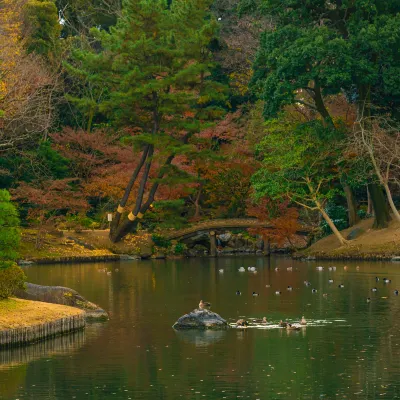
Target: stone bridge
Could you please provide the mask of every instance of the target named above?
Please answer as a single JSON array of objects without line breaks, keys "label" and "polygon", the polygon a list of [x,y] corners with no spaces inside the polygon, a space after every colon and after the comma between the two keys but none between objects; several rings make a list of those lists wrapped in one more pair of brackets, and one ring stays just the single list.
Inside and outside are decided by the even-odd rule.
[{"label": "stone bridge", "polygon": [[[194,224],[189,227],[179,230],[173,231],[167,234],[166,237],[171,240],[184,240],[203,232],[210,232],[210,243],[211,245],[210,252],[211,257],[216,255],[216,242],[215,231],[220,230],[243,228],[243,229],[252,228],[260,228],[275,229],[274,225],[266,221],[262,221],[252,218],[238,218],[236,219],[222,219],[210,220],[197,223]],[[311,228],[307,227],[301,227],[296,233],[300,235],[307,235],[311,232]]]}]

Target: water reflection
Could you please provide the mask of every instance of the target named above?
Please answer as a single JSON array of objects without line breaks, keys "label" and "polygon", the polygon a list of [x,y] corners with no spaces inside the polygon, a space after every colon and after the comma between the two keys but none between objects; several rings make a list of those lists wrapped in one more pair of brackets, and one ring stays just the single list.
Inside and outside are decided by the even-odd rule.
[{"label": "water reflection", "polygon": [[182,330],[180,331],[175,331],[178,338],[183,341],[187,343],[193,344],[197,347],[205,347],[214,344],[223,340],[226,335],[226,331],[199,330],[188,330],[184,331]]},{"label": "water reflection", "polygon": [[68,354],[72,354],[80,349],[84,345],[86,337],[85,331],[79,331],[31,344],[27,346],[6,348],[0,349],[0,364],[1,368],[15,366],[28,363],[41,358]]},{"label": "water reflection", "polygon": [[[51,399],[159,399],[174,400],[182,397],[188,399],[256,398],[263,399],[312,399],[321,398],[392,399],[400,397],[400,298],[393,295],[393,290],[400,287],[400,270],[397,265],[389,263],[345,263],[336,263],[336,271],[328,271],[331,263],[301,263],[284,257],[268,258],[246,256],[228,258],[133,262],[87,265],[34,266],[26,270],[30,282],[72,287],[111,313],[111,320],[100,329],[86,330],[84,342],[75,349],[50,352],[48,356],[25,359],[17,354],[4,360],[3,371],[0,375],[0,390],[0,398]],[[171,327],[177,318],[195,308],[201,298],[211,302],[213,310],[229,321],[236,321],[241,317],[258,319],[266,316],[269,321],[289,320],[298,321],[303,314],[312,323],[300,331],[288,332],[284,329],[235,329],[219,332],[175,332]],[[257,266],[257,274],[247,272],[249,265]],[[381,282],[385,275],[393,280],[387,286]],[[318,264],[325,266],[324,272],[315,270]],[[371,288],[378,285],[379,292],[371,294]],[[258,298],[251,297],[253,291],[261,294]],[[311,288],[304,285],[305,279],[312,283]],[[237,272],[240,267],[246,268],[246,272]],[[380,284],[375,281],[375,275],[381,278]],[[275,291],[282,291],[282,296],[276,296]],[[330,284],[328,279],[334,279],[335,285]],[[290,284],[294,291],[285,290]],[[313,287],[317,289],[317,293],[310,292]],[[243,293],[236,297],[237,289]],[[340,282],[345,288],[337,288]]]}]

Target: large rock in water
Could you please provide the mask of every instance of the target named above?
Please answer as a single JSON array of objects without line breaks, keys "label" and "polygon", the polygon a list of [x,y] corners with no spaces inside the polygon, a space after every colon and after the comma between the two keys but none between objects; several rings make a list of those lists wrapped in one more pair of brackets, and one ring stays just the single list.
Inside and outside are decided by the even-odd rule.
[{"label": "large rock in water", "polygon": [[214,329],[212,330],[226,329],[229,327],[228,323],[218,314],[208,310],[200,309],[196,309],[191,312],[179,318],[177,322],[172,327],[177,330],[186,329]]},{"label": "large rock in water", "polygon": [[77,292],[74,290],[69,288],[57,286],[43,286],[29,283],[25,283],[25,290],[17,290],[15,293],[16,297],[23,299],[65,305],[78,308],[84,310],[86,313],[86,319],[108,320],[108,313],[95,304],[88,301]]}]

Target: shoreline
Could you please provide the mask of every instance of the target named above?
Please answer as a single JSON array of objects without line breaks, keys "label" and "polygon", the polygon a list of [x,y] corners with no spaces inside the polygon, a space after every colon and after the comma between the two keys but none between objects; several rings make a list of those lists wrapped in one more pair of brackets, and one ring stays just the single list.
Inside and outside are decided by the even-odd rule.
[{"label": "shoreline", "polygon": [[79,309],[63,305],[46,303],[42,302],[11,298],[9,299],[0,301],[0,348],[16,346],[21,346],[53,337],[84,329],[86,325],[85,312]]}]

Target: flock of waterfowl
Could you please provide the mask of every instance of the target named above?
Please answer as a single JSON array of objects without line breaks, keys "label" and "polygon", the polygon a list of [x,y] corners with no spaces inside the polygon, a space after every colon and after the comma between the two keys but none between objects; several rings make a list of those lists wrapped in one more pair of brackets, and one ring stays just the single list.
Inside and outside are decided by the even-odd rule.
[{"label": "flock of waterfowl", "polygon": [[[292,324],[281,320],[279,326],[288,330],[299,330],[307,324],[307,322],[303,316],[299,323]],[[241,328],[245,328],[249,326],[249,322],[244,319],[239,319],[236,323],[236,327]],[[251,322],[258,323],[265,325],[269,324],[265,316],[262,320],[253,319]],[[250,266],[247,269],[250,272],[257,273],[256,267]],[[391,284],[391,279],[387,278],[383,278],[382,281],[385,284]],[[336,266],[327,267],[328,271],[336,271]],[[317,266],[316,269],[318,271],[324,271],[325,268],[322,266]],[[310,281],[305,280],[304,285],[308,287],[312,285]],[[244,272],[247,270],[243,267],[241,267],[237,270],[240,272]],[[327,280],[329,284],[333,284],[335,280],[331,278]],[[343,289],[345,285],[341,283],[337,285],[339,289]],[[399,292],[396,288],[393,292],[395,296],[399,296]],[[260,294],[253,291],[252,296],[257,298]],[[293,286],[287,286],[287,291],[293,291]],[[370,290],[373,292],[377,292],[379,288],[374,287]],[[316,294],[318,290],[312,287],[311,292]],[[236,294],[238,296],[242,295],[241,291],[237,289]],[[283,293],[280,291],[275,291],[275,295],[280,295]],[[286,270],[288,271],[292,271],[294,267],[287,267]],[[379,283],[380,278],[376,276],[375,281]],[[276,272],[280,271],[280,267],[276,267],[275,270]],[[368,296],[367,300],[368,304],[372,299]],[[343,268],[346,272],[349,268],[345,266]],[[220,274],[224,272],[223,269],[219,269]],[[327,293],[323,293],[324,298],[328,296]],[[207,308],[205,307],[201,307],[200,304],[204,301],[201,301],[198,308]],[[210,303],[206,303],[209,309],[211,305]],[[358,265],[355,270],[359,270]],[[270,287],[270,285],[266,285],[266,287]]]}]

